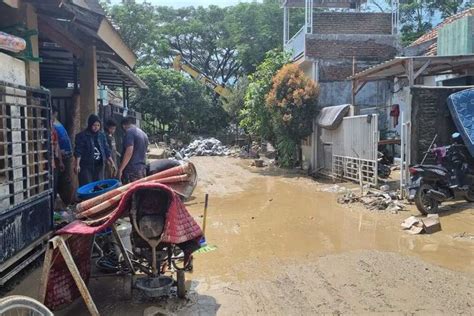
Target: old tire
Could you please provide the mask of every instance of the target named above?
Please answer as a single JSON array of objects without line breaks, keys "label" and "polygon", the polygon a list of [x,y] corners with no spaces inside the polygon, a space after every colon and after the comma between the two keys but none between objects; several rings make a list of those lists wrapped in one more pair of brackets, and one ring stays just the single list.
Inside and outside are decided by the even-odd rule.
[{"label": "old tire", "polygon": [[426,196],[426,193],[433,188],[431,185],[427,184],[421,184],[420,188],[417,190],[414,201],[416,206],[420,213],[424,215],[437,213],[438,211],[439,202],[433,199]]},{"label": "old tire", "polygon": [[13,295],[0,299],[0,315],[23,315],[46,316],[53,316],[53,314],[48,308],[38,301],[29,297],[18,295]]},{"label": "old tire", "polygon": [[468,202],[474,202],[474,187],[470,186],[472,187],[469,187],[469,189],[466,193],[465,200]]},{"label": "old tire", "polygon": [[177,296],[182,299],[186,297],[185,277],[185,271],[183,270],[177,270]]}]

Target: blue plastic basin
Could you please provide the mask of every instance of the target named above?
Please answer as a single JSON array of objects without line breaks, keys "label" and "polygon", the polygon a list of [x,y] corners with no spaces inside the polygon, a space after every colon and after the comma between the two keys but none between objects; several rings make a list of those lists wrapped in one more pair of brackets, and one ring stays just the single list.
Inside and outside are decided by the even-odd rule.
[{"label": "blue plastic basin", "polygon": [[[115,179],[104,179],[106,180],[102,180],[90,183],[81,187],[77,189],[77,193],[78,197],[82,200],[86,200],[95,197],[112,190],[118,188],[121,184],[119,180]],[[95,191],[93,190],[98,186],[103,186],[106,185],[107,187],[103,189]]]}]

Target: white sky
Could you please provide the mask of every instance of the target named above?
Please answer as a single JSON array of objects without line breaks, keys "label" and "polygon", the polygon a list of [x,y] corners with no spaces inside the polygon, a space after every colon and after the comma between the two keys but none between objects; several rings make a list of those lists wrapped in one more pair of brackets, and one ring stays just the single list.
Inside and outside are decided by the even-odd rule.
[{"label": "white sky", "polygon": [[[251,2],[256,0],[145,0],[148,2],[156,5],[171,6],[176,8],[190,6],[201,6],[218,5],[223,7],[228,6],[234,5],[240,2]],[[112,4],[117,4],[121,2],[121,0],[111,0]],[[143,0],[137,0],[137,2],[143,2]]]}]

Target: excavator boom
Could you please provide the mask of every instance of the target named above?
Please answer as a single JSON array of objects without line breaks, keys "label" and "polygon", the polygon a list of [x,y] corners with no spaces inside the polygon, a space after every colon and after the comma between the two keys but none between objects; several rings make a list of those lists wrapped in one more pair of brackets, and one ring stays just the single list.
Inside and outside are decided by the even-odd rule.
[{"label": "excavator boom", "polygon": [[179,53],[173,60],[173,68],[178,71],[183,71],[187,73],[192,77],[214,91],[217,94],[223,98],[226,99],[231,95],[231,91],[224,86],[216,82],[205,74],[201,72],[198,68],[182,57]]}]

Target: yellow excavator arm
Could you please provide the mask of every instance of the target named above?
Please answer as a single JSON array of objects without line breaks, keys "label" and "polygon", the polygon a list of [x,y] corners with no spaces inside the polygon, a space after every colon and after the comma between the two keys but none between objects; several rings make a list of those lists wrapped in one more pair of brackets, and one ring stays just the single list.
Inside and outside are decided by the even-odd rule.
[{"label": "yellow excavator arm", "polygon": [[231,95],[231,91],[224,86],[216,82],[209,77],[205,74],[201,72],[198,68],[182,57],[179,53],[173,60],[173,68],[178,71],[183,71],[187,73],[196,80],[200,82],[211,89],[217,94],[226,100]]}]

